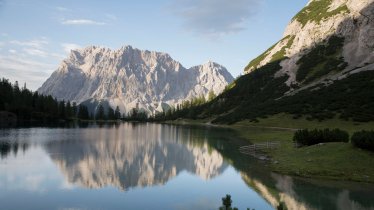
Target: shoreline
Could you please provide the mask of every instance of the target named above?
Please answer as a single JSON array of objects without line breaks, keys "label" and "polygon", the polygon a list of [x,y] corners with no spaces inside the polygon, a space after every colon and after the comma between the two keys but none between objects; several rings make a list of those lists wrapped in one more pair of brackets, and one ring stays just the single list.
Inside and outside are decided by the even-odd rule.
[{"label": "shoreline", "polygon": [[[350,181],[374,184],[374,167],[371,166],[374,159],[374,153],[372,152],[353,147],[350,143],[328,143],[299,148],[294,148],[292,139],[295,131],[304,128],[312,129],[317,128],[332,128],[337,127],[348,131],[352,135],[353,132],[374,127],[374,122],[362,123],[332,120],[331,122],[307,122],[300,120],[292,120],[288,119],[283,116],[273,116],[265,119],[261,119],[258,123],[243,121],[233,124],[212,124],[209,119],[199,120],[183,119],[179,119],[171,121],[139,122],[140,123],[156,123],[172,125],[187,125],[233,129],[236,133],[237,138],[242,139],[250,144],[261,144],[271,141],[278,141],[281,145],[279,148],[271,150],[264,150],[258,151],[265,155],[267,164],[272,172],[303,178],[310,178],[324,180]],[[79,120],[73,122],[106,124],[129,122],[130,121],[103,121]],[[288,125],[298,125],[297,129]]]},{"label": "shoreline", "polygon": [[[302,178],[309,178],[329,181],[327,180],[357,182],[374,184],[374,167],[370,166],[374,158],[374,153],[372,152],[353,147],[350,143],[328,143],[300,148],[294,148],[292,139],[294,131],[304,128],[313,129],[317,127],[321,127],[321,123],[315,122],[315,126],[306,126],[301,123],[299,128],[295,128],[275,126],[267,126],[266,123],[259,123],[259,125],[253,125],[256,123],[240,122],[230,125],[212,124],[208,121],[202,120],[195,120],[177,119],[179,120],[161,122],[166,124],[183,125],[211,126],[216,127],[229,128],[234,129],[237,133],[238,137],[243,139],[253,144],[262,143],[274,139],[280,141],[282,145],[279,149],[271,150],[263,150],[262,152],[270,157],[268,163],[272,172]],[[342,121],[343,127],[347,128],[346,124],[351,123],[352,127],[348,130],[351,135],[353,131],[357,131],[364,127],[371,127],[372,122],[368,123],[362,123],[363,126],[356,127],[357,122],[346,122]],[[333,124],[325,127],[339,127],[339,124]]]}]

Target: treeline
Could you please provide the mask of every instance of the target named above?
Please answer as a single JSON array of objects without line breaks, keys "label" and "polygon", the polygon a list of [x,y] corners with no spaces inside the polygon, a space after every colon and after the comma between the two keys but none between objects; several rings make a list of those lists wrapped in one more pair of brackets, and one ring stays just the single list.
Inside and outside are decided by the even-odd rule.
[{"label": "treeline", "polygon": [[[309,146],[321,143],[334,142],[345,142],[345,143],[349,142],[349,136],[348,132],[338,129],[332,129],[334,130],[326,129],[316,129],[312,130],[305,129],[296,131],[294,135],[293,140],[297,147]],[[367,150],[374,151],[374,131],[367,131],[363,130],[358,132],[353,133],[351,140],[352,145],[359,148]]]},{"label": "treeline", "polygon": [[115,110],[114,110],[109,106],[105,112],[105,110],[104,108],[100,103],[96,111],[95,117],[91,117],[92,119],[99,120],[118,120],[122,118],[120,110],[118,106],[117,106]]},{"label": "treeline", "polygon": [[273,99],[281,97],[288,89],[285,84],[288,78],[284,76],[283,77],[273,78],[273,76],[277,71],[281,69],[280,61],[275,61],[277,62],[270,63],[250,73],[237,78],[234,82],[227,86],[223,92],[218,96],[204,103],[194,104],[184,107],[172,113],[166,113],[165,116],[166,120],[171,120],[179,118],[201,119],[211,117],[218,116],[214,122],[219,123],[231,123],[245,119],[251,119],[256,117],[248,116],[250,114],[259,117],[261,112],[251,110],[254,104],[258,105]]},{"label": "treeline", "polygon": [[152,121],[152,117],[147,115],[147,113],[143,111],[136,108],[133,108],[126,116],[124,113],[122,119],[125,121],[137,121],[141,122]]},{"label": "treeline", "polygon": [[193,98],[190,100],[186,100],[181,103],[182,104],[178,104],[174,107],[171,107],[171,108],[163,112],[158,113],[154,116],[151,117],[150,120],[158,121],[169,120],[173,120],[184,117],[191,118],[195,118],[198,112],[198,108],[203,105],[211,101],[216,97],[215,93],[211,90],[208,94],[208,98],[206,99],[204,95],[199,95],[201,96]]},{"label": "treeline", "polygon": [[[89,111],[88,107],[82,104],[78,105],[74,102],[66,101],[59,101],[51,96],[47,96],[31,91],[24,86],[20,89],[18,82],[12,83],[7,79],[4,78],[0,80],[0,111],[7,111],[15,114],[18,120],[23,121],[35,120],[40,121],[69,120],[81,119],[82,120],[114,120],[137,121],[156,121],[168,119],[172,116],[178,117],[186,115],[191,110],[215,98],[216,96],[213,91],[210,91],[207,100],[203,95],[183,102],[175,107],[172,107],[166,111],[159,113],[154,116],[148,115],[145,111],[134,108],[129,112],[122,114],[118,106],[113,110],[109,105],[106,109],[102,104],[98,105],[96,109],[91,112]],[[190,117],[194,115],[194,113],[189,113]]]},{"label": "treeline", "polygon": [[48,121],[58,120],[79,119],[90,119],[90,115],[88,110],[86,106],[73,103],[63,101],[59,101],[51,96],[50,95],[46,96],[42,95],[37,92],[32,92],[26,88],[26,83],[21,89],[17,81],[13,84],[3,77],[0,82],[0,111],[6,111],[14,113],[17,117],[18,120],[25,121],[33,120]]},{"label": "treeline", "polygon": [[[208,94],[207,99],[203,94],[190,100],[186,100],[181,103],[174,106],[171,106],[165,109],[161,112],[157,112],[152,114],[149,113],[145,110],[141,108],[133,108],[129,111],[122,114],[118,106],[113,110],[109,105],[100,102],[97,106],[95,110],[93,110],[94,114],[91,119],[102,120],[116,120],[120,119],[124,121],[152,122],[159,121],[163,121],[171,119],[176,119],[180,116],[185,116],[191,110],[208,102],[212,100],[216,97],[215,93],[211,90]],[[189,115],[193,117],[194,113],[191,113]]]},{"label": "treeline", "polygon": [[157,121],[174,120],[180,117],[188,116],[192,117],[196,114],[194,111],[196,108],[212,100],[216,97],[215,93],[211,90],[208,94],[207,99],[203,94],[190,100],[186,100],[181,103],[164,110],[164,111],[156,113],[153,115],[148,115],[145,111],[134,108],[126,114],[121,115],[124,121],[131,121],[152,122]]},{"label": "treeline", "polygon": [[197,106],[189,106],[182,110],[178,110],[172,114],[166,114],[166,119],[188,118],[193,119],[200,119],[212,117],[217,117],[212,123],[223,123],[228,124],[247,119],[253,121],[257,121],[257,119],[281,113],[287,113],[293,116],[295,119],[304,117],[308,120],[314,120],[321,121],[337,117],[343,120],[350,120],[360,122],[365,122],[374,121],[374,85],[373,81],[374,75],[374,71],[366,71],[350,75],[343,79],[334,82],[328,86],[322,85],[301,91],[296,94],[288,96],[283,95],[290,87],[285,86],[286,76],[276,78],[272,78],[273,74],[280,69],[278,63],[266,65],[260,69],[239,78],[232,84],[220,95],[211,101]]}]

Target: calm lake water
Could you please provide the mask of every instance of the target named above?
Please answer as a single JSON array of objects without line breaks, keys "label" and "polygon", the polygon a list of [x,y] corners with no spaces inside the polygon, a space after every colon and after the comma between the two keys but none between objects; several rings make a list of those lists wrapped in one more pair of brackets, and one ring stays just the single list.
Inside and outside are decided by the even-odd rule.
[{"label": "calm lake water", "polygon": [[301,180],[268,172],[267,164],[237,152],[239,147],[249,143],[239,139],[233,130],[209,127],[199,127],[151,124],[124,123],[111,125],[85,125],[61,128],[24,128],[0,130],[0,209],[74,210],[79,209],[156,209],[165,210],[172,209],[181,210],[218,209],[221,204],[221,198],[228,194],[232,195],[233,205],[242,210],[249,208],[259,210],[274,209],[282,200],[289,209],[374,209],[374,185],[354,183]]}]

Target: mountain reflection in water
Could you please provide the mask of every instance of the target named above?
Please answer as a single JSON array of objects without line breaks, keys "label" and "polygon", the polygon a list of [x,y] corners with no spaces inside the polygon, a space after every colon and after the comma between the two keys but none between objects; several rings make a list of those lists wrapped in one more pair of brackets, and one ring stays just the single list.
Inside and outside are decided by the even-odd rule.
[{"label": "mountain reflection in water", "polygon": [[90,188],[100,188],[110,185],[125,190],[129,188],[140,186],[141,187],[163,184],[184,170],[197,175],[206,180],[210,179],[222,173],[227,166],[219,152],[210,148],[204,137],[193,133],[188,129],[182,129],[176,126],[165,126],[154,124],[148,124],[144,126],[137,126],[133,124],[126,124],[118,128],[100,128],[94,129],[89,132],[83,132],[79,139],[68,139],[50,142],[45,145],[47,151],[63,173],[67,178],[69,182]]},{"label": "mountain reflection in water", "polygon": [[[282,202],[290,210],[325,209],[327,210],[342,209],[374,210],[374,188],[373,184],[321,181],[323,180],[302,179],[271,173],[267,162],[262,162],[237,152],[239,147],[248,144],[247,140],[241,140],[234,130],[217,127],[180,126],[145,123],[121,123],[117,124],[86,124],[49,128],[21,128],[0,130],[0,209],[156,209],[218,209],[224,194],[232,194],[233,204],[241,209],[251,208],[260,209],[274,209]],[[21,197],[25,202],[17,202]]]}]

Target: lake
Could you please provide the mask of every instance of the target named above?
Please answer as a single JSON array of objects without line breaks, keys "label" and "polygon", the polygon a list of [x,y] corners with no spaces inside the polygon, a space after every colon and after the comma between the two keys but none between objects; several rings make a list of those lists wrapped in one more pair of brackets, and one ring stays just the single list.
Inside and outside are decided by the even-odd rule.
[{"label": "lake", "polygon": [[74,210],[83,209],[156,209],[165,210],[172,209],[181,210],[185,209],[206,210],[218,209],[222,203],[221,198],[228,194],[232,196],[233,206],[243,210],[249,208],[259,210],[274,209],[280,202],[284,202],[288,209],[374,209],[374,186],[370,184],[326,181],[295,178],[272,173],[268,169],[267,163],[237,152],[239,147],[249,143],[240,139],[234,130],[224,128],[170,125],[147,123],[120,123],[102,125],[88,124],[60,127],[16,128],[0,130],[0,209]]}]

